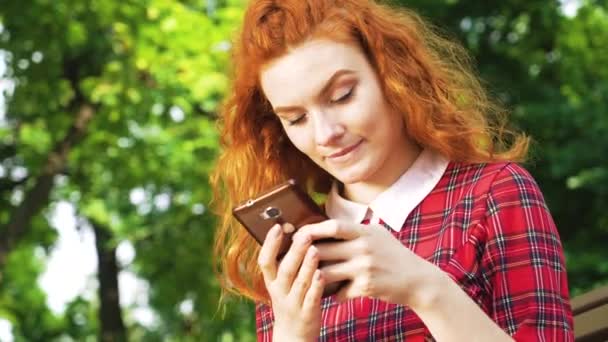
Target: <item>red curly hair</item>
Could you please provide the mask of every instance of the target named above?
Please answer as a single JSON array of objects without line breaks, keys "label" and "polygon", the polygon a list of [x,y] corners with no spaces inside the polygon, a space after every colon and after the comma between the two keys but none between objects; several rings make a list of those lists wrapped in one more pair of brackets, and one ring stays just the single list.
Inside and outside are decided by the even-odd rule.
[{"label": "red curly hair", "polygon": [[260,245],[231,216],[233,206],[288,178],[295,178],[310,190],[326,194],[333,179],[290,143],[260,86],[260,71],[270,61],[286,54],[290,48],[310,39],[322,38],[359,45],[378,75],[383,92],[390,106],[402,114],[408,136],[422,147],[434,150],[453,161],[476,163],[524,159],[530,140],[525,136],[505,129],[505,112],[490,99],[471,70],[468,55],[462,47],[436,33],[433,27],[409,10],[376,3],[370,0],[255,0],[250,2],[245,14],[243,27],[234,46],[233,65],[233,85],[220,116],[221,154],[211,178],[215,193],[213,204],[220,218],[214,251],[222,286],[225,290],[259,301],[269,300],[256,260]]}]

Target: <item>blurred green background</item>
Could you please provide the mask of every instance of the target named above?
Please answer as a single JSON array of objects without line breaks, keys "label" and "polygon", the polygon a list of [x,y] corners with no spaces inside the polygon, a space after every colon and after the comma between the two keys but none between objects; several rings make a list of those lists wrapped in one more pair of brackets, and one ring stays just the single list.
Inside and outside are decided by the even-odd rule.
[{"label": "blurred green background", "polygon": [[[211,197],[207,178],[217,152],[216,108],[227,91],[230,41],[241,20],[245,0],[1,0],[0,5],[0,241],[0,341],[250,341],[255,339],[253,305],[233,298],[224,310],[218,309],[219,288],[212,271],[211,250],[215,219],[206,209]],[[396,2],[416,9],[446,33],[465,44],[476,61],[477,69],[493,95],[507,105],[517,126],[528,132],[535,140],[531,161],[526,165],[540,184],[556,221],[565,246],[572,296],[608,282],[608,35],[608,1],[535,1],[412,0]]]}]

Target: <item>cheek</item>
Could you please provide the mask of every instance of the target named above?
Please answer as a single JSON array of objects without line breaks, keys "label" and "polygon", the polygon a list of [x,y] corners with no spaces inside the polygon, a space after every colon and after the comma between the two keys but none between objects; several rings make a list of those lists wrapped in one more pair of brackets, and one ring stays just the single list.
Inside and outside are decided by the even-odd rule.
[{"label": "cheek", "polygon": [[401,131],[403,123],[402,119],[398,114],[394,113],[390,107],[385,101],[379,89],[376,89],[376,93],[371,97],[369,99],[367,109],[366,124],[366,128],[371,132],[377,136],[380,136],[381,140],[385,143],[393,138],[396,132]]},{"label": "cheek", "polygon": [[372,96],[363,98],[353,106],[350,111],[351,115],[345,119],[348,123],[349,129],[352,133],[366,137],[377,135],[379,130],[385,129],[381,120],[383,108],[380,102]]},{"label": "cheek", "polygon": [[312,158],[313,158],[314,146],[314,141],[312,136],[306,129],[300,128],[295,128],[285,127],[285,131],[287,136],[291,142],[298,150]]}]

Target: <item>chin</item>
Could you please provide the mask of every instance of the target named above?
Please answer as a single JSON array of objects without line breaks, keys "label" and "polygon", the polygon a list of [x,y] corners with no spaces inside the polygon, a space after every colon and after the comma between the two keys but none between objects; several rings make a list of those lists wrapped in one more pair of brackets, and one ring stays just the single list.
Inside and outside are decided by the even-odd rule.
[{"label": "chin", "polygon": [[331,170],[330,173],[339,181],[344,184],[353,184],[362,182],[369,178],[369,176],[373,173],[371,169],[367,167],[360,167],[363,165],[354,165],[348,168],[339,170]]}]

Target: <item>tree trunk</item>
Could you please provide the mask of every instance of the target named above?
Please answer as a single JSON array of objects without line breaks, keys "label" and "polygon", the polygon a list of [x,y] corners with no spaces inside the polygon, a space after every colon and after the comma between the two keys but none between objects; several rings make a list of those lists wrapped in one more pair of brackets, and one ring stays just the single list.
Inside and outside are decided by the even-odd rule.
[{"label": "tree trunk", "polygon": [[26,234],[33,217],[43,208],[48,204],[49,198],[53,185],[54,176],[65,169],[68,155],[72,148],[83,136],[87,126],[94,114],[94,110],[92,106],[87,104],[82,104],[76,114],[74,122],[63,139],[57,143],[49,155],[43,169],[35,180],[33,185],[25,194],[23,201],[12,212],[7,226],[2,229],[0,241],[0,282],[2,279],[2,271],[9,253],[15,246]]},{"label": "tree trunk", "polygon": [[116,248],[108,246],[112,236],[110,232],[104,227],[94,222],[91,222],[95,233],[96,241],[96,247],[98,259],[98,274],[99,288],[98,292],[100,305],[99,312],[100,326],[99,341],[104,342],[119,342],[126,341],[126,330],[124,325],[120,306],[118,280],[118,267],[116,257]]}]

